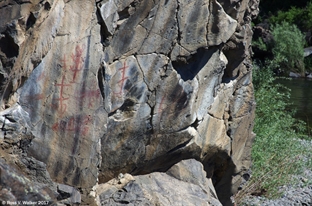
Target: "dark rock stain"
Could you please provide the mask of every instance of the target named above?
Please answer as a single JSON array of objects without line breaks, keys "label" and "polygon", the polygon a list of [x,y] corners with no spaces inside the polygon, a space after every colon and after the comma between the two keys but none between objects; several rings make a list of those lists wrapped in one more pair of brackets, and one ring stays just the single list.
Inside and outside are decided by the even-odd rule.
[{"label": "dark rock stain", "polygon": [[40,131],[40,135],[43,137],[44,137],[46,133],[46,129],[47,127],[45,123],[43,123]]},{"label": "dark rock stain", "polygon": [[76,154],[79,149],[80,134],[80,130],[82,122],[82,118],[81,115],[79,115],[75,117],[74,122],[74,126],[73,124],[74,129],[73,144],[72,153],[73,155]]},{"label": "dark rock stain", "polygon": [[[133,30],[122,30],[117,33],[118,37],[116,37],[116,43],[115,47],[118,52],[115,52],[121,54],[129,50],[129,48],[132,42],[134,37],[133,32]],[[117,41],[118,39],[118,43]]]},{"label": "dark rock stain", "polygon": [[[86,92],[87,82],[88,84],[87,79],[89,71],[90,61],[89,56],[90,58],[90,49],[91,43],[90,45],[91,37],[92,36],[88,36],[87,48],[86,55],[84,61],[84,67],[82,77],[82,84],[80,90],[81,94],[85,94]],[[78,101],[78,107],[81,112],[83,110],[84,102],[86,101]]]},{"label": "dark rock stain", "polygon": [[[34,98],[38,95],[40,94],[35,94],[36,89],[35,88],[35,84],[31,84],[30,88],[28,91],[24,91],[22,95],[21,94],[21,99],[20,101],[23,106],[23,104],[27,105],[25,108],[29,114],[30,119],[36,119],[37,115],[38,117],[39,105],[39,101]],[[23,96],[24,95],[26,96]]]},{"label": "dark rock stain", "polygon": [[137,76],[137,72],[138,68],[136,66],[132,66],[129,70],[129,72],[130,70],[129,75],[135,77],[133,76]]},{"label": "dark rock stain", "polygon": [[68,164],[66,165],[66,169],[65,173],[68,174],[72,172],[73,171],[75,166],[74,161],[75,161],[73,156],[70,156]]},{"label": "dark rock stain", "polygon": [[61,120],[59,126],[60,132],[64,134],[66,130],[67,122],[65,120]]},{"label": "dark rock stain", "polygon": [[57,177],[59,173],[63,168],[62,161],[60,157],[58,162],[57,160],[56,163],[54,166],[54,172],[53,170],[54,177]]},{"label": "dark rock stain", "polygon": [[144,87],[143,86],[139,87],[137,86],[135,86],[131,88],[129,92],[129,95],[138,98],[136,99],[140,99],[142,96],[144,91]]},{"label": "dark rock stain", "polygon": [[132,82],[128,79],[127,79],[125,84],[124,87],[125,90],[130,90],[130,89],[132,86]]},{"label": "dark rock stain", "polygon": [[184,91],[182,86],[178,84],[177,84],[173,91],[174,92],[170,95],[169,99],[175,106],[174,105],[175,109],[174,110],[177,117],[179,115],[180,111],[186,107],[188,103],[188,94]]},{"label": "dark rock stain", "polygon": [[[194,7],[197,7],[193,9],[192,8],[192,13],[189,15],[186,27],[186,33],[185,31],[186,37],[186,42],[193,42],[195,39],[197,35],[196,36],[192,35],[194,34],[194,27],[198,27],[196,25],[198,24],[199,18],[202,14],[201,13],[201,8],[200,4],[195,3]],[[186,35],[188,34],[193,34],[191,35]]]},{"label": "dark rock stain", "polygon": [[131,111],[133,107],[135,104],[135,102],[134,101],[130,99],[126,99],[123,104],[120,108],[121,111]]},{"label": "dark rock stain", "polygon": [[[159,34],[163,36],[165,38],[171,41],[177,37],[177,23],[175,19],[176,18],[169,18],[165,20],[167,21],[162,22],[164,23],[164,24]],[[176,5],[172,5],[172,6],[169,12],[175,15],[176,11]],[[168,41],[163,41],[163,43],[166,43]]]},{"label": "dark rock stain", "polygon": [[211,5],[212,9],[212,14],[211,14],[214,18],[213,23],[211,27],[211,32],[215,34],[218,34],[220,32],[220,28],[218,27],[217,23],[220,22],[219,16],[218,15],[220,11],[219,10],[219,5],[217,5],[215,1],[212,1]]},{"label": "dark rock stain", "polygon": [[194,4],[195,8],[192,9],[192,13],[190,15],[188,19],[188,21],[190,24],[195,23],[197,23],[199,18],[201,15],[201,1],[196,1],[199,2]]},{"label": "dark rock stain", "polygon": [[81,177],[81,172],[80,168],[77,168],[76,167],[74,176],[73,181],[73,185],[79,185]]}]

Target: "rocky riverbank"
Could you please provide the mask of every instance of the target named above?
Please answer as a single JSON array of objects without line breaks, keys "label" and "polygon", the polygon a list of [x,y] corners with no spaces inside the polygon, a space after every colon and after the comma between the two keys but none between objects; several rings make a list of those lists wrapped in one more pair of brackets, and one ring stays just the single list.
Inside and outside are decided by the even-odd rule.
[{"label": "rocky riverbank", "polygon": [[[281,198],[274,199],[270,199],[260,196],[248,196],[243,200],[241,205],[246,206],[304,206],[311,206],[312,204],[312,146],[312,140],[299,140],[302,145],[307,149],[311,151],[309,155],[304,155],[306,156],[301,157],[305,164],[306,165],[310,165],[310,167],[305,167],[302,174],[293,176],[293,183],[288,184],[281,187],[279,189],[282,194]],[[296,138],[295,141],[299,141]]]}]

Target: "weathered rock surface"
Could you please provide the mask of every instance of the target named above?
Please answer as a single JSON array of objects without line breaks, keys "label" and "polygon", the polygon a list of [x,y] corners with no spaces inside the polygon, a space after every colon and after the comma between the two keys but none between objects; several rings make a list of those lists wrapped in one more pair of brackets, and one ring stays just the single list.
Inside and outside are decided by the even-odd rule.
[{"label": "weathered rock surface", "polygon": [[169,169],[166,173],[156,172],[146,175],[141,175],[133,177],[129,174],[121,174],[116,178],[104,184],[96,185],[96,192],[98,195],[97,201],[99,205],[120,205],[124,204],[131,205],[192,205],[204,205],[219,206],[223,205],[219,202],[211,180],[206,178],[206,174],[203,169],[203,165],[195,160],[184,160]]},{"label": "weathered rock surface", "polygon": [[[0,197],[2,205],[6,205],[6,202],[13,202],[30,201],[46,201],[50,203],[54,202],[56,196],[52,190],[44,184],[41,184],[35,181],[31,181],[18,171],[4,162],[3,159],[0,159],[0,178],[1,176],[0,183]],[[21,206],[21,203],[17,204]]]},{"label": "weathered rock surface", "polygon": [[[179,0],[175,1],[161,0],[109,0],[101,1],[83,0],[71,1],[67,0],[19,1],[8,0],[0,2],[0,73],[1,95],[0,129],[1,152],[10,167],[20,163],[27,164],[25,176],[35,182],[45,184],[63,200],[63,204],[77,203],[81,200],[81,204],[92,204],[94,198],[90,193],[95,185],[107,182],[121,173],[131,173],[137,182],[133,189],[149,187],[144,183],[151,182],[145,175],[154,172],[165,172],[175,164],[185,159],[195,158],[203,164],[207,177],[214,185],[217,196],[198,197],[201,202],[219,198],[223,205],[231,205],[230,197],[240,185],[242,176],[250,166],[250,152],[253,135],[252,131],[253,125],[254,101],[251,73],[250,47],[252,32],[250,26],[251,18],[257,14],[258,0],[205,0],[197,1]],[[67,185],[73,188],[71,194],[66,188],[60,189],[52,185]],[[152,173],[166,180],[172,178],[164,173]],[[176,179],[176,184],[184,184]],[[35,175],[39,170],[41,175]]]}]

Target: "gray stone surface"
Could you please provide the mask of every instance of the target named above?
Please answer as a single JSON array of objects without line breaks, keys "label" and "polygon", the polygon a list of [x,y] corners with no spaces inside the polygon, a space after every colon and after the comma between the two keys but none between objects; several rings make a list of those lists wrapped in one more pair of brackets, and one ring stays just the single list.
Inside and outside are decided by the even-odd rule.
[{"label": "gray stone surface", "polygon": [[219,206],[223,205],[219,201],[213,186],[211,180],[206,178],[206,174],[201,163],[193,159],[189,160],[184,160],[175,165],[165,173],[156,172],[146,175],[132,176],[128,174],[123,175],[119,175],[119,179],[112,179],[107,183],[98,185],[96,191],[100,197],[97,200],[99,205],[120,205],[124,204],[131,205],[158,205],[162,206],[169,205],[200,205]]},{"label": "gray stone surface", "polygon": [[[208,179],[212,181],[219,199],[225,205],[230,204],[230,196],[235,193],[250,165],[250,151],[253,135],[252,131],[255,106],[251,78],[250,46],[252,33],[250,26],[251,18],[256,15],[259,1],[255,0],[232,1],[226,0],[175,1],[161,0],[80,0],[74,1],[48,0],[12,1],[0,2],[0,34],[0,121],[1,127],[0,132],[1,154],[14,165],[22,165],[30,179],[47,185],[56,192],[55,183],[63,184],[79,190],[82,204],[93,204],[92,188],[97,184],[102,184],[114,178],[120,173],[139,175],[166,171],[177,163],[185,159],[195,158],[202,163]],[[160,173],[161,178],[169,178],[166,174]],[[183,201],[182,195],[176,200]]]},{"label": "gray stone surface", "polygon": [[11,201],[14,205],[22,205],[22,201],[33,201],[31,202],[43,201],[50,204],[56,201],[56,193],[44,184],[29,180],[24,174],[19,171],[11,165],[7,163],[1,158],[0,161],[0,199],[2,205],[9,205]]},{"label": "gray stone surface", "polygon": [[61,203],[70,204],[80,204],[81,202],[81,195],[79,191],[72,187],[67,185],[62,184],[58,184],[57,186],[57,190],[59,194],[59,197],[58,195],[57,199],[62,200]]}]

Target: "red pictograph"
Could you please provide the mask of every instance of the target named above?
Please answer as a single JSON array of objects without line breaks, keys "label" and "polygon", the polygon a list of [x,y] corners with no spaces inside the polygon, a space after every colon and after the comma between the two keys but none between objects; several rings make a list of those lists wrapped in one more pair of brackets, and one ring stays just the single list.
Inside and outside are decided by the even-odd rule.
[{"label": "red pictograph", "polygon": [[129,67],[125,65],[127,64],[126,63],[125,61],[123,67],[122,67],[117,70],[121,71],[121,78],[118,82],[118,83],[120,87],[119,86],[119,90],[118,92],[114,92],[116,95],[121,97],[123,92],[123,87],[125,83],[125,81],[129,78],[127,77],[126,76],[126,69]]},{"label": "red pictograph", "polygon": [[77,76],[77,73],[81,71],[83,69],[83,65],[82,64],[84,61],[83,56],[82,58],[83,50],[78,44],[75,49],[75,54],[72,54],[71,57],[74,63],[74,64],[70,66],[70,70],[73,72],[73,76],[72,83],[76,83],[75,82]]},{"label": "red pictograph", "polygon": [[162,109],[166,96],[165,94],[162,98],[158,108],[158,113],[161,114],[164,109],[163,107]]},{"label": "red pictograph", "polygon": [[38,76],[37,81],[41,81],[41,80],[45,79],[46,75],[45,76],[44,72],[40,72],[42,73]]},{"label": "red pictograph", "polygon": [[89,90],[81,92],[79,96],[77,97],[76,97],[78,101],[85,102],[87,99],[88,103],[88,107],[91,108],[93,107],[95,102],[96,102],[96,100],[100,98],[100,89],[96,89],[92,90]]},{"label": "red pictograph", "polygon": [[[58,118],[61,119],[54,123],[51,127],[52,130],[56,132],[65,132],[77,134],[82,135],[88,135],[90,129],[89,128],[92,123],[92,118],[88,115],[84,115],[80,114],[72,116],[68,116],[69,113],[66,113],[68,108],[69,103],[75,102],[77,103],[73,103],[74,108],[73,109],[81,111],[80,104],[87,105],[91,110],[96,104],[101,95],[100,90],[92,81],[90,87],[83,86],[82,90],[74,90],[78,85],[73,84],[79,82],[83,83],[90,84],[90,82],[83,82],[83,80],[78,79],[79,75],[79,72],[83,70],[84,66],[83,50],[83,46],[77,45],[75,48],[75,52],[71,54],[70,59],[66,55],[59,61],[65,71],[64,72],[61,81],[56,83],[55,85],[59,94],[53,98],[51,106],[58,112]],[[78,91],[70,96],[67,91]]]},{"label": "red pictograph", "polygon": [[62,60],[61,58],[61,61],[62,65],[65,70],[67,69],[67,62],[65,54]]},{"label": "red pictograph", "polygon": [[59,123],[57,122],[53,124],[52,127],[53,132],[54,131],[58,131],[59,129]]},{"label": "red pictograph", "polygon": [[77,128],[78,129],[80,129],[76,127],[76,118],[75,117],[71,117],[67,123],[66,128],[67,131],[75,132]]},{"label": "red pictograph", "polygon": [[[92,121],[92,119],[90,116],[86,115],[81,115],[83,116],[78,115],[77,116],[73,116],[69,118],[69,119],[65,124],[66,126],[62,129],[60,125],[61,125],[60,122],[56,122],[56,123],[52,125],[52,130],[57,131],[66,132],[64,131],[71,132],[77,132],[85,136],[88,134],[89,130],[89,125]],[[65,122],[64,120],[63,122]]]},{"label": "red pictograph", "polygon": [[59,98],[53,99],[59,102],[56,104],[52,104],[53,107],[58,109],[58,110],[61,115],[62,116],[66,110],[67,106],[64,102],[70,98],[66,98],[62,95],[64,95],[64,88],[68,86],[72,86],[70,84],[66,84],[64,83],[65,77],[64,75],[62,78],[62,82],[58,84],[55,85],[59,87],[60,87],[60,91]]},{"label": "red pictograph", "polygon": [[91,122],[92,120],[90,116],[84,116],[82,120],[81,131],[83,135],[87,135],[89,131],[89,126],[88,126]]}]

